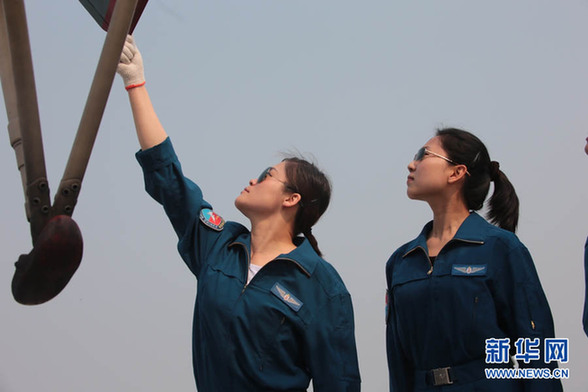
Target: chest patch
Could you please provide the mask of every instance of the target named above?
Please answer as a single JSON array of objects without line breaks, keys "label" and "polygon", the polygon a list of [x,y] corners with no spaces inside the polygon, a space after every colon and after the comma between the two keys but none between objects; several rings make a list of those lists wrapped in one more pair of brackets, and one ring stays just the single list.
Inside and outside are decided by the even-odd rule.
[{"label": "chest patch", "polygon": [[460,265],[454,264],[452,267],[452,275],[459,276],[485,276],[487,271],[487,264],[481,265]]},{"label": "chest patch", "polygon": [[210,209],[205,208],[200,211],[200,220],[207,226],[217,231],[223,230],[225,223],[224,219],[218,215]]},{"label": "chest patch", "polygon": [[278,283],[275,283],[271,290],[272,293],[281,300],[293,310],[298,313],[303,304],[300,300],[293,295],[286,289]]}]

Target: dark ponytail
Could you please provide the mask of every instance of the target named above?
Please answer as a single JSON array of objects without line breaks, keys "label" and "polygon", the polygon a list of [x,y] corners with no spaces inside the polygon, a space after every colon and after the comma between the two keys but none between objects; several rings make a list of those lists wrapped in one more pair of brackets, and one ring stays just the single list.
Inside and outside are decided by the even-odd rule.
[{"label": "dark ponytail", "polygon": [[[494,191],[489,201],[489,206],[488,217],[490,221],[505,229],[515,232],[518,224],[519,206],[519,200],[513,186],[504,173],[497,168],[497,172],[495,176],[492,180],[494,183]],[[498,166],[497,162],[495,162],[497,167]]]},{"label": "dark ponytail", "polygon": [[301,158],[295,157],[288,157],[283,160],[286,164],[286,174],[290,188],[301,195],[301,199],[294,223],[294,236],[302,234],[306,237],[317,254],[322,256],[316,239],[312,233],[312,227],[319,219],[326,210],[330,202],[331,190],[331,186],[327,176],[313,164]]},{"label": "dark ponytail", "polygon": [[442,146],[452,160],[466,166],[470,175],[466,176],[463,189],[463,195],[468,209],[476,211],[481,209],[488,194],[491,180],[494,182],[494,191],[488,203],[488,219],[495,225],[515,233],[518,224],[519,208],[519,200],[513,186],[504,173],[500,170],[498,162],[491,161],[486,147],[476,136],[464,130],[453,128],[439,129],[436,135],[440,138]]}]

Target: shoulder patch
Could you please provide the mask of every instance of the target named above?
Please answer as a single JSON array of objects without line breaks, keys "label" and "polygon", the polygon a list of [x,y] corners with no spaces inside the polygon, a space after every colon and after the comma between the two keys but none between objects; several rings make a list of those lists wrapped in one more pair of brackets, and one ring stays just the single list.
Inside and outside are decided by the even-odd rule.
[{"label": "shoulder patch", "polygon": [[205,208],[200,211],[200,219],[202,223],[211,228],[217,231],[222,231],[224,227],[225,223],[224,219],[210,209]]},{"label": "shoulder patch", "polygon": [[281,300],[293,310],[297,313],[303,305],[303,303],[293,295],[286,289],[278,283],[275,283],[271,290],[272,293]]},{"label": "shoulder patch", "polygon": [[487,264],[479,265],[460,265],[454,264],[452,267],[452,275],[463,276],[485,276],[487,271]]}]

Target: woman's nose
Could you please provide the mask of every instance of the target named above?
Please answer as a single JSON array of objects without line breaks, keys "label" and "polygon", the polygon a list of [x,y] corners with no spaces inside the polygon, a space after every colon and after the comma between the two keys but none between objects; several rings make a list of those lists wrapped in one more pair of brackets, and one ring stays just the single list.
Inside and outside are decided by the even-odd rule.
[{"label": "woman's nose", "polygon": [[417,161],[413,160],[408,164],[407,168],[409,172],[413,172],[416,168],[416,162]]}]

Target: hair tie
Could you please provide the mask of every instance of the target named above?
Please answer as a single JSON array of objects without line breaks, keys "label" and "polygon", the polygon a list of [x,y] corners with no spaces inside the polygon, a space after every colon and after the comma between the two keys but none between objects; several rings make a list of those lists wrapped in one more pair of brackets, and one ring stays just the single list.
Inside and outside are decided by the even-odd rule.
[{"label": "hair tie", "polygon": [[500,167],[499,163],[495,161],[491,161],[490,164],[490,177],[491,181],[496,181],[499,177],[500,171]]}]

